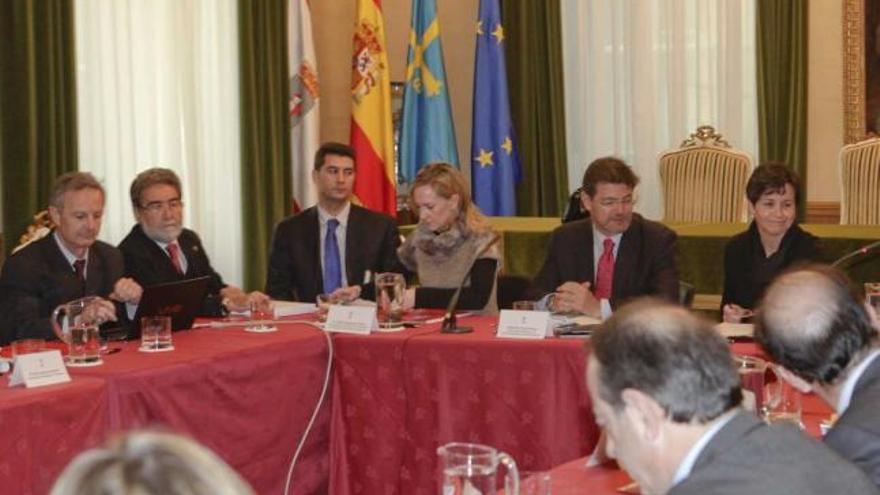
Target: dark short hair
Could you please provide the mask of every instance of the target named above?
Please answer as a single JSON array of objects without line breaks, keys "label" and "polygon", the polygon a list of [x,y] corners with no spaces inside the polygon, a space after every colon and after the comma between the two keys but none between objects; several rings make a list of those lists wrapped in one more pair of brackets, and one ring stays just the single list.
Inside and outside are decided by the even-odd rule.
[{"label": "dark short hair", "polygon": [[347,157],[356,162],[356,159],[354,149],[350,146],[342,143],[334,142],[327,142],[322,144],[315,154],[314,166],[314,170],[320,170],[324,164],[327,155],[333,155]]},{"label": "dark short hair", "polygon": [[796,203],[800,197],[800,179],[797,173],[783,163],[771,161],[763,163],[754,169],[748,181],[746,188],[746,195],[750,203],[756,204],[764,194],[773,193],[783,194],[785,190],[785,185],[790,184],[794,190]]},{"label": "dark short hair", "polygon": [[615,157],[603,157],[595,160],[588,166],[583,176],[582,183],[582,189],[589,196],[594,196],[596,191],[596,187],[599,183],[624,184],[634,189],[639,182],[639,178],[623,160]]},{"label": "dark short hair", "polygon": [[636,389],[653,398],[665,411],[672,421],[680,423],[706,423],[739,405],[742,399],[741,383],[727,343],[714,329],[711,323],[679,306],[653,298],[643,298],[626,305],[605,321],[591,339],[592,355],[600,364],[598,394],[616,410],[623,408],[622,393],[625,389]]},{"label": "dark short hair", "polygon": [[863,295],[840,270],[824,265],[806,265],[784,272],[769,286],[758,310],[755,325],[755,339],[775,361],[807,381],[829,384],[844,378],[848,367],[862,352],[873,346],[878,333],[863,302]]},{"label": "dark short hair", "polygon": [[62,209],[64,205],[64,195],[68,192],[79,191],[85,189],[94,189],[99,191],[105,199],[106,197],[104,188],[92,174],[87,172],[68,172],[56,178],[50,198],[49,205],[58,209]]},{"label": "dark short hair", "polygon": [[146,189],[159,184],[168,185],[174,188],[179,196],[181,196],[181,182],[175,172],[166,168],[155,167],[143,171],[138,174],[130,186],[130,198],[133,206],[136,210],[142,206],[140,202],[141,196]]}]

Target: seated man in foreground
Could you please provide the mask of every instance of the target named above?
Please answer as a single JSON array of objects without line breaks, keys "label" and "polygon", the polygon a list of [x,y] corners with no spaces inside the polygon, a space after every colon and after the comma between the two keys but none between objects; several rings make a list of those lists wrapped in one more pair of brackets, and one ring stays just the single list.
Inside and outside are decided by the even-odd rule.
[{"label": "seated man in foreground", "polygon": [[587,369],[587,382],[596,422],[607,434],[607,451],[640,485],[642,494],[698,495],[717,494],[871,494],[877,492],[870,480],[857,468],[790,425],[766,425],[753,414],[740,408],[742,396],[739,377],[726,342],[709,323],[677,306],[652,300],[641,300],[626,306],[616,313],[593,335]]},{"label": "seated man in foreground", "polygon": [[767,290],[756,321],[756,339],[770,356],[780,365],[779,374],[802,392],[814,392],[840,416],[824,438],[824,442],[845,458],[860,466],[873,480],[875,484],[880,485],[880,361],[880,350],[877,346],[877,315],[840,271],[821,265],[813,265],[781,275]]},{"label": "seated man in foreground", "polygon": [[183,227],[183,206],[180,180],[172,170],[163,168],[151,168],[138,174],[130,188],[131,201],[137,223],[118,246],[124,256],[126,274],[145,287],[153,285],[207,276],[209,277],[208,289],[201,311],[203,316],[220,316],[225,308],[231,310],[247,310],[251,299],[264,301],[269,299],[259,291],[247,294],[238,287],[225,284],[222,278],[212,267],[206,252],[197,234],[193,231]]},{"label": "seated man in foreground", "polygon": [[591,163],[584,174],[581,199],[583,207],[591,213],[589,218],[564,224],[553,231],[545,264],[534,281],[534,290],[537,296],[552,294],[543,301],[554,311],[583,313],[595,317],[607,318],[617,306],[628,299],[645,295],[654,295],[674,301],[678,299],[678,278],[674,254],[676,234],[665,226],[645,219],[633,212],[635,188],[639,179],[624,162],[616,158],[607,157],[598,159]]},{"label": "seated man in foreground", "polygon": [[105,199],[104,188],[90,173],[72,172],[60,176],[56,181],[50,198],[49,213],[55,228],[46,236],[29,244],[6,260],[0,275],[0,344],[5,345],[14,340],[26,338],[54,339],[55,335],[50,321],[52,312],[58,305],[87,296],[99,296],[99,301],[91,306],[95,320],[104,322],[125,319],[125,311],[121,304],[117,307],[113,302],[137,304],[141,295],[141,287],[131,279],[123,278],[123,257],[117,249],[96,239],[100,231]]}]

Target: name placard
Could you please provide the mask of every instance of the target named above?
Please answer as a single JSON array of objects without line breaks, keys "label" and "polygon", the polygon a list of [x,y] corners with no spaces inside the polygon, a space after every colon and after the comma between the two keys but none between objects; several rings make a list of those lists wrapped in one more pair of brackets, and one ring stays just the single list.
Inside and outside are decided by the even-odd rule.
[{"label": "name placard", "polygon": [[9,387],[24,383],[26,388],[36,387],[60,383],[69,382],[70,378],[59,349],[42,352],[20,355],[15,357],[13,374],[9,378]]},{"label": "name placard", "polygon": [[542,339],[551,335],[550,313],[545,311],[503,310],[500,313],[497,336],[502,337],[528,339]]},{"label": "name placard", "polygon": [[328,310],[327,319],[324,327],[325,331],[367,335],[378,329],[377,314],[376,306],[338,305],[331,305]]}]

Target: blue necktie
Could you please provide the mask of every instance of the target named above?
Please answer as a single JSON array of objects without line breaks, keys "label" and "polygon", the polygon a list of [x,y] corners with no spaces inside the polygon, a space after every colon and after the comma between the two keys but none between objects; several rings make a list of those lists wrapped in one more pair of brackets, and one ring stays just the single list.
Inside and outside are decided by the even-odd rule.
[{"label": "blue necktie", "polygon": [[324,250],[323,284],[325,293],[330,294],[342,285],[340,255],[336,235],[336,229],[340,222],[336,219],[328,219],[326,226],[326,232]]}]

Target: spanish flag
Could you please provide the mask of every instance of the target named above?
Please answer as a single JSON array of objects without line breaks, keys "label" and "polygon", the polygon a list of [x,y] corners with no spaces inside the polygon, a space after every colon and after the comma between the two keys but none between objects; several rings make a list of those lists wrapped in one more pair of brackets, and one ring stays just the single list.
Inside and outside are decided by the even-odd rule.
[{"label": "spanish flag", "polygon": [[390,76],[385,47],[385,36],[380,0],[357,0],[357,17],[354,34],[354,51],[352,59],[352,96],[353,104],[350,143],[356,154],[356,175],[354,193],[366,208],[396,216],[396,180],[394,166],[393,131],[391,108]]}]

